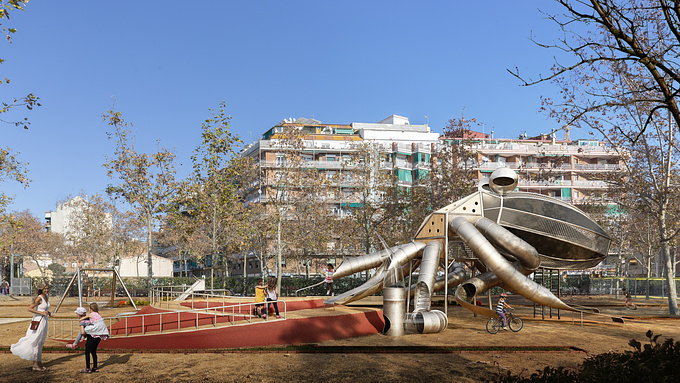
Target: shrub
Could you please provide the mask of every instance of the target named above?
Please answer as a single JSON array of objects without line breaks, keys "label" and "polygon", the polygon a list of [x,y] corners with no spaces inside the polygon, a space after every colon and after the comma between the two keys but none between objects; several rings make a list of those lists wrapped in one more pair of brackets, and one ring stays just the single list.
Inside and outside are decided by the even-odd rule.
[{"label": "shrub", "polygon": [[646,335],[649,339],[649,344],[644,345],[633,339],[628,342],[634,350],[621,353],[611,352],[597,355],[584,361],[577,372],[561,368],[546,367],[543,371],[536,372],[528,378],[523,378],[507,373],[507,375],[499,375],[497,382],[517,383],[522,382],[538,383],[543,382],[591,382],[595,383],[620,382],[639,382],[643,381],[656,382],[676,382],[680,373],[680,342],[675,342],[671,337],[662,343],[658,343],[659,334],[655,335],[652,331],[647,331]]}]

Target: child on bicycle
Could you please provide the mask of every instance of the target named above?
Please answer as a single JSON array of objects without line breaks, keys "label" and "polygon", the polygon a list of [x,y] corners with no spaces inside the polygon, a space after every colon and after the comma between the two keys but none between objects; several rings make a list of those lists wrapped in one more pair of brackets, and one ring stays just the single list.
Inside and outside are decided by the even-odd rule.
[{"label": "child on bicycle", "polygon": [[506,309],[514,309],[506,302],[507,294],[503,293],[501,293],[499,301],[496,307],[496,312],[502,319],[503,328],[504,330],[508,330],[507,325]]}]

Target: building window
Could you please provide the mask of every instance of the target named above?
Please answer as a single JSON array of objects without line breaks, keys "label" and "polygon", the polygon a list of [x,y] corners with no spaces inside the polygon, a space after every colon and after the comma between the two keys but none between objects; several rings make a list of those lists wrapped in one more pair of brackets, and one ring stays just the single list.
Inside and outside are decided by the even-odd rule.
[{"label": "building window", "polygon": [[281,166],[285,165],[286,161],[285,159],[285,155],[283,154],[276,154],[276,164],[277,166]]}]

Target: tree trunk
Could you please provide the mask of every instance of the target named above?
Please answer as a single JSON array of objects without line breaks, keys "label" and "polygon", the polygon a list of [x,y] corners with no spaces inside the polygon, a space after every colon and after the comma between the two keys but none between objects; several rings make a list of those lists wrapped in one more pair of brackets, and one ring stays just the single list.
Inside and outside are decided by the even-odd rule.
[{"label": "tree trunk", "polygon": [[277,274],[277,289],[279,296],[282,294],[281,289],[281,280],[282,272],[281,268],[282,264],[281,243],[282,219],[282,214],[279,214],[279,218],[277,228],[277,271],[276,276]]},{"label": "tree trunk", "polygon": [[245,296],[247,292],[246,290],[247,286],[247,264],[246,266],[247,260],[247,252],[244,253],[243,266],[243,295]]},{"label": "tree trunk", "polygon": [[222,287],[223,290],[226,290],[226,280],[229,275],[228,270],[228,263],[226,259],[225,258],[224,265],[224,272],[222,280],[223,280]]},{"label": "tree trunk", "polygon": [[649,300],[650,298],[650,288],[651,268],[651,255],[649,255],[647,259],[646,281],[646,285],[645,287],[646,291],[646,295],[645,300]]},{"label": "tree trunk", "polygon": [[663,263],[665,274],[666,274],[665,281],[668,292],[669,315],[673,316],[679,316],[680,314],[677,301],[677,291],[675,282],[674,257],[672,256],[668,242],[663,242],[662,245]]},{"label": "tree trunk", "polygon": [[148,262],[147,269],[147,284],[148,294],[151,294],[152,282],[153,275],[152,260],[152,233],[151,214],[147,214],[147,262]]}]

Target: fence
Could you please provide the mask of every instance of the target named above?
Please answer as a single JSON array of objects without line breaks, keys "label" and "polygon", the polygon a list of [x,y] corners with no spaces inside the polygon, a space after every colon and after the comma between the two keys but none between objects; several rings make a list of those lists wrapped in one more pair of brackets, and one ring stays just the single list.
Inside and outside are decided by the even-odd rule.
[{"label": "fence", "polygon": [[[184,294],[188,286],[164,286],[151,289],[151,305],[167,311],[142,314],[120,314],[115,317],[103,317],[112,336],[144,335],[148,333],[156,333],[188,331],[205,326],[232,325],[247,325],[252,323],[254,308],[258,305],[264,306],[270,302],[254,303],[251,298],[235,297],[212,293],[191,293],[187,299],[181,302],[173,299]],[[65,319],[49,318],[50,327],[49,333],[52,338],[63,339],[74,339],[80,329],[78,319]],[[277,301],[282,306],[280,311],[283,319],[287,319],[287,310],[286,301]]]},{"label": "fence", "polygon": [[[668,288],[665,278],[637,278],[615,277],[603,277],[601,278],[590,278],[588,293],[593,295],[620,294],[622,289],[625,288],[634,296],[647,296],[647,282],[649,282],[649,296],[665,298],[668,294]],[[680,288],[680,278],[675,278],[675,285],[676,293]]]},{"label": "fence", "polygon": [[32,278],[11,278],[10,291],[8,292],[12,295],[32,295],[33,293]]}]

